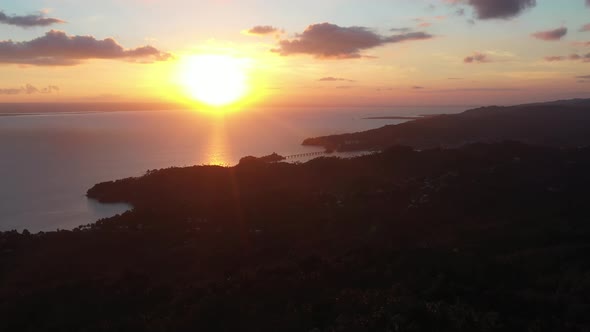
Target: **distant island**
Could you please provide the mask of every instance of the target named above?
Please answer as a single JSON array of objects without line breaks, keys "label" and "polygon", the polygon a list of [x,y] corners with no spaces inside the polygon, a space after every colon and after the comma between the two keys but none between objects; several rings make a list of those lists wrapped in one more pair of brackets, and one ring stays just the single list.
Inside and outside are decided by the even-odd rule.
[{"label": "distant island", "polygon": [[506,140],[513,140],[531,144],[560,147],[568,147],[587,146],[590,142],[590,98],[572,100],[519,105],[507,107],[493,106],[474,109],[457,114],[423,117],[401,124],[388,126],[363,132],[319,137],[305,139],[302,144],[308,146],[319,146],[338,151],[379,150],[395,144],[411,146],[420,149],[436,147],[456,147],[473,142],[500,142]]},{"label": "distant island", "polygon": [[[476,331],[589,331],[590,217],[588,202],[590,183],[590,144],[585,144],[590,127],[585,120],[588,100],[551,104],[482,108],[454,116],[444,115],[362,133],[323,138],[320,142],[334,144],[357,139],[356,147],[381,149],[375,153],[348,159],[320,157],[305,163],[286,163],[283,156],[245,157],[234,167],[207,166],[179,167],[149,171],[143,176],[99,183],[89,189],[86,196],[104,202],[125,202],[134,205],[131,211],[70,230],[37,233],[10,231],[0,233],[0,331],[8,331]],[[538,140],[544,136],[547,146],[500,140],[518,132],[524,140]],[[492,136],[476,136],[486,121],[505,130]],[[498,143],[467,142],[478,137]],[[567,136],[565,125],[577,119]],[[399,141],[414,142],[414,146],[399,146]]]}]

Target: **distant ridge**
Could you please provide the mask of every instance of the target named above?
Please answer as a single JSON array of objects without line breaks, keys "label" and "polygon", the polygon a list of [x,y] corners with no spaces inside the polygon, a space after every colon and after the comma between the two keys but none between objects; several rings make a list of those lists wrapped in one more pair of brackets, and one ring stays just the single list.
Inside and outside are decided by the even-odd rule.
[{"label": "distant ridge", "polygon": [[438,147],[455,147],[476,142],[490,143],[511,140],[530,144],[557,147],[571,147],[590,146],[590,99],[574,99],[512,106],[489,106],[468,110],[459,114],[434,116],[420,119],[397,125],[390,125],[377,129],[355,133],[309,138],[303,141],[303,145],[324,147],[328,149],[340,151],[371,150],[378,150],[395,145],[405,145],[420,149]]}]

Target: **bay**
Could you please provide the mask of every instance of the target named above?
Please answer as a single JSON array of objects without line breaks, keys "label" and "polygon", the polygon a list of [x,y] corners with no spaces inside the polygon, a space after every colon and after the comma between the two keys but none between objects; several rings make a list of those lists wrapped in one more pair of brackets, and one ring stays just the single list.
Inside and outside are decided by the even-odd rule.
[{"label": "bay", "polygon": [[397,124],[406,121],[391,119],[364,119],[368,117],[391,116],[413,116],[425,114],[454,113],[465,109],[461,107],[385,107],[370,108],[264,109],[217,115],[186,110],[110,112],[59,112],[24,114],[8,114],[0,117],[0,230],[27,229],[32,232],[69,229],[126,211],[130,207],[124,204],[100,204],[85,197],[85,191],[98,182],[143,175],[149,169],[210,164],[233,166],[246,155],[261,156],[275,152],[286,156],[322,150],[318,148],[301,146],[303,138],[367,130],[389,124]]}]

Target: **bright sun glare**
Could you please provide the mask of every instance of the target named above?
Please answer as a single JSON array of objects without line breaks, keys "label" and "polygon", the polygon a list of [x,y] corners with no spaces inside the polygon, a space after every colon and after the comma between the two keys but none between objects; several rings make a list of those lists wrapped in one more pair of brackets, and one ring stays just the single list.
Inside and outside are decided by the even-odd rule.
[{"label": "bright sun glare", "polygon": [[246,95],[248,89],[247,78],[243,62],[238,59],[224,55],[199,55],[186,58],[181,69],[181,81],[191,98],[209,105],[218,107],[228,105],[238,101]]}]

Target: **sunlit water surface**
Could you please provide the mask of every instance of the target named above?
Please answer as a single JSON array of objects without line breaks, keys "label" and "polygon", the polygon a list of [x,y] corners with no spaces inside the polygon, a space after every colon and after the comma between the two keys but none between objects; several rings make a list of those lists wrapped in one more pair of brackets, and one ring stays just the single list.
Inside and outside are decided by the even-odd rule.
[{"label": "sunlit water surface", "polygon": [[308,137],[360,131],[403,122],[399,120],[367,120],[362,118],[372,116],[454,113],[465,108],[425,108],[319,109],[311,111],[289,110],[272,110],[233,113],[222,116],[213,116],[192,111],[117,112],[78,114],[52,114],[17,116],[0,116],[0,230],[16,230],[42,231],[72,228],[123,212],[130,207],[124,204],[105,205],[86,199],[85,193],[94,183],[145,174],[148,169],[207,164],[234,165],[245,155],[261,156],[276,152],[282,155],[291,155],[322,150],[317,148],[300,146],[301,141]]}]

